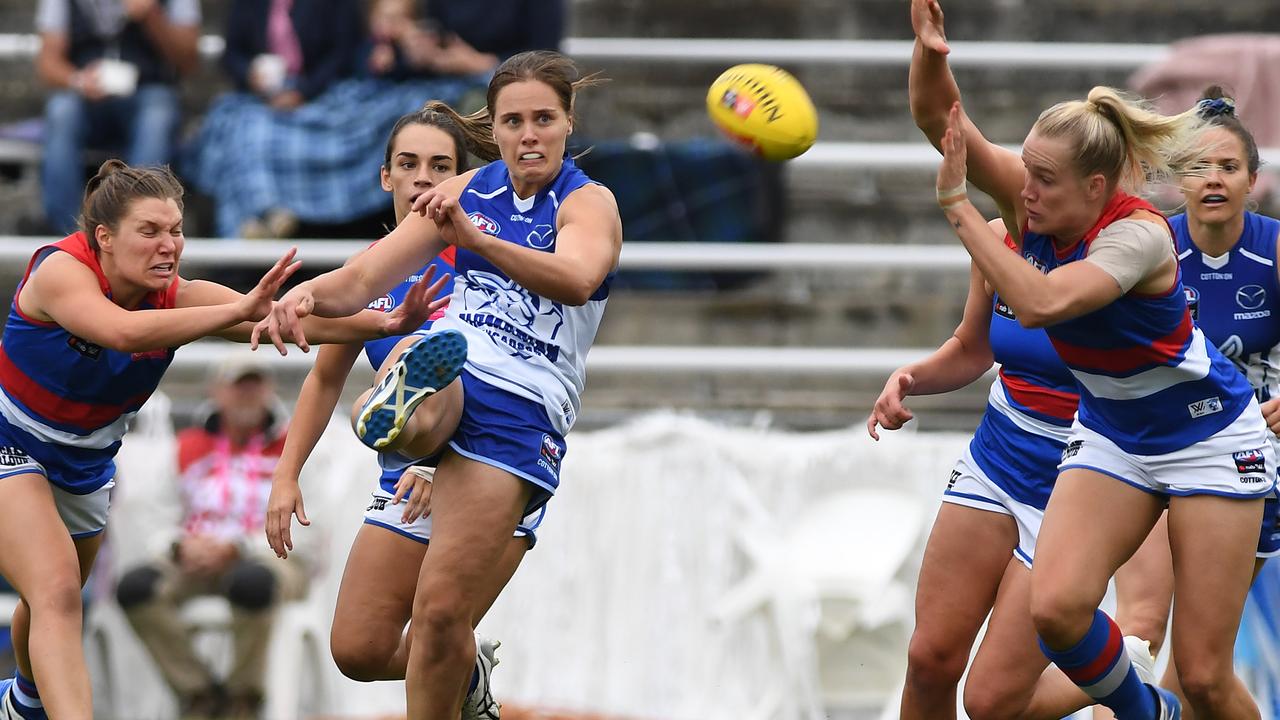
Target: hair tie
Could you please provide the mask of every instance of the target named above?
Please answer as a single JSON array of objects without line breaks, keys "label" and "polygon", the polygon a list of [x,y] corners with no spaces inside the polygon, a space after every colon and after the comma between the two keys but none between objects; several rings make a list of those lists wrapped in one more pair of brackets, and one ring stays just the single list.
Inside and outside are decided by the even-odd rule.
[{"label": "hair tie", "polygon": [[1207,98],[1200,100],[1197,104],[1197,113],[1201,118],[1206,120],[1222,116],[1226,116],[1235,117],[1235,101],[1230,98],[1223,97],[1221,98]]}]

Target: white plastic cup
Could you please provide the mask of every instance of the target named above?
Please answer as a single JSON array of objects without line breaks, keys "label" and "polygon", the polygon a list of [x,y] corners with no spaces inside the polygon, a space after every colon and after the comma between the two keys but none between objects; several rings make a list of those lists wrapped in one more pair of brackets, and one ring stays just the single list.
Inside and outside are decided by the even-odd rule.
[{"label": "white plastic cup", "polygon": [[254,59],[251,66],[251,72],[258,78],[264,92],[268,94],[274,94],[283,89],[287,72],[286,60],[282,56],[271,54],[261,54]]},{"label": "white plastic cup", "polygon": [[131,96],[137,88],[139,73],[137,66],[130,63],[114,59],[103,59],[98,64],[96,69],[97,79],[99,86],[105,94],[123,97]]}]

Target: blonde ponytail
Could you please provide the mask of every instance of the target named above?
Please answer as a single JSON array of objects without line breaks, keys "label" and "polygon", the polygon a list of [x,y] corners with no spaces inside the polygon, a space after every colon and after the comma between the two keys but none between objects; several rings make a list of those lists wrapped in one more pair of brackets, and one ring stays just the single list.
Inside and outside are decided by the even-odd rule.
[{"label": "blonde ponytail", "polygon": [[1074,144],[1076,168],[1084,176],[1100,173],[1116,186],[1129,192],[1139,192],[1146,183],[1163,181],[1193,171],[1204,157],[1202,138],[1208,124],[1193,110],[1170,116],[1161,115],[1139,100],[1114,89],[1100,86],[1092,89],[1085,100],[1060,103],[1044,111],[1037,120],[1033,129],[1045,137],[1066,138]]}]

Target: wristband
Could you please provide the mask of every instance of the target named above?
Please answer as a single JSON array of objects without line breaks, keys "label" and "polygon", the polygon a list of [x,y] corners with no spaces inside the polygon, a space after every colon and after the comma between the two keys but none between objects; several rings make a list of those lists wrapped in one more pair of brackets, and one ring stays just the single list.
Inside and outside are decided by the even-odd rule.
[{"label": "wristband", "polygon": [[945,189],[938,189],[936,193],[937,201],[944,210],[967,201],[967,182],[963,179],[960,184],[951,188]]}]

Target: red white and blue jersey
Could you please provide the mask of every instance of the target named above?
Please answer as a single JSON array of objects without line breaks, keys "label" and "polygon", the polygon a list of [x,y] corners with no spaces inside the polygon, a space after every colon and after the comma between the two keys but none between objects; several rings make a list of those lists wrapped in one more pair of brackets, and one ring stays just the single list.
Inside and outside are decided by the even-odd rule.
[{"label": "red white and blue jersey", "polygon": [[[427,264],[411,275],[385,295],[368,304],[368,309],[390,312],[400,304],[411,287],[420,280],[430,267],[436,268],[434,278],[438,279],[447,273],[452,275],[454,268],[454,247],[450,246]],[[375,371],[382,365],[393,348],[404,336],[391,336],[371,340],[364,342],[365,355]],[[400,469],[389,469],[383,468],[379,480],[383,490],[394,495],[396,484],[404,470]],[[421,329],[426,331],[445,313],[443,308],[431,316]],[[441,296],[446,298],[452,294],[454,282],[452,278],[442,287]]]},{"label": "red white and blue jersey", "polygon": [[[73,493],[86,494],[106,484],[114,473],[113,458],[130,421],[154,391],[173,358],[174,348],[158,348],[148,352],[127,353],[103,347],[74,336],[57,324],[26,317],[19,308],[17,297],[26,281],[47,257],[56,252],[67,252],[95,273],[104,296],[111,298],[111,289],[95,254],[83,233],[77,233],[36,251],[14,297],[0,343],[0,434],[45,466],[51,482]],[[148,294],[137,309],[163,309],[175,307],[178,279],[164,291]]]},{"label": "red white and blue jersey", "polygon": [[[1157,455],[1176,451],[1212,436],[1235,420],[1251,400],[1252,391],[1245,379],[1192,322],[1179,274],[1168,291],[1152,295],[1130,292],[1105,307],[1046,328],[1049,339],[1078,382],[1080,390],[1079,423],[1109,439],[1126,452],[1138,455]],[[1024,230],[1023,255],[1046,272],[1086,257],[1090,245],[1104,227],[1139,210],[1159,213],[1145,201],[1118,191],[1108,203],[1097,223],[1073,246],[1058,250],[1051,237]]]},{"label": "red white and blue jersey", "polygon": [[[1068,438],[1079,400],[1075,379],[1054,350],[1044,330],[1023,328],[1009,307],[997,294],[994,298],[988,341],[1001,370],[991,387],[988,406],[970,445],[971,455],[987,476],[1015,500],[1041,509],[1045,508],[1057,475],[1057,467]],[[1016,251],[1007,237],[1005,242]]]},{"label": "red white and blue jersey", "polygon": [[[586,356],[593,342],[606,305],[614,274],[610,273],[583,306],[570,306],[539,295],[522,286],[478,253],[459,248],[456,254],[457,280],[446,314],[434,327],[459,330],[468,342],[467,371],[487,384],[543,405],[558,433],[566,434],[576,419],[585,382]],[[476,171],[461,194],[458,202],[474,225],[484,233],[517,246],[548,253],[556,252],[559,207],[574,192],[593,181],[566,155],[558,175],[528,199],[517,196],[506,165],[499,159]]]},{"label": "red white and blue jersey", "polygon": [[1280,220],[1246,211],[1244,218],[1244,230],[1237,242],[1227,253],[1216,257],[1206,255],[1196,247],[1189,234],[1186,216],[1181,214],[1170,218],[1182,273],[1183,285],[1192,317],[1210,342],[1246,375],[1260,403],[1280,395],[1280,282],[1277,278],[1276,257]]}]

